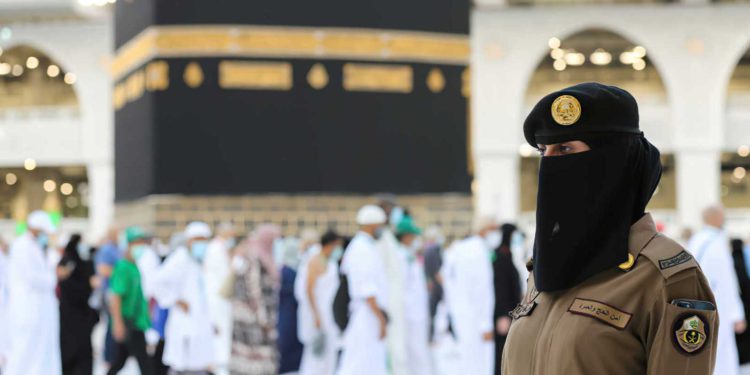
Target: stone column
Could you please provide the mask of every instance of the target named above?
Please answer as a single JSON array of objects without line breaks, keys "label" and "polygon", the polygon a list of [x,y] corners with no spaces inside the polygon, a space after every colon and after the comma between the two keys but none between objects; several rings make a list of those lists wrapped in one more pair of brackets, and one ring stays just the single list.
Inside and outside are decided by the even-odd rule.
[{"label": "stone column", "polygon": [[107,228],[111,225],[114,215],[114,169],[112,163],[106,162],[94,162],[87,165],[89,188],[88,202],[89,202],[89,234],[91,240],[97,240],[106,233]]}]

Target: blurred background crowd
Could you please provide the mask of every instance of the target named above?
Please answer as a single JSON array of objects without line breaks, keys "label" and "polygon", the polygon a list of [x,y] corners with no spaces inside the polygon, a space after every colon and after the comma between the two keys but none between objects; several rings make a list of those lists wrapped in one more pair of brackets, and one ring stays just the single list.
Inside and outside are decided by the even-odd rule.
[{"label": "blurred background crowd", "polygon": [[[0,366],[4,374],[34,373],[39,374],[133,374],[350,374],[369,367],[372,374],[419,374],[498,373],[504,343],[511,321],[508,313],[522,300],[531,252],[528,236],[512,223],[498,224],[492,217],[476,221],[464,237],[446,238],[439,227],[420,228],[419,219],[387,195],[376,205],[367,205],[352,213],[359,229],[351,233],[306,229],[296,236],[283,236],[279,225],[262,223],[247,234],[237,232],[233,223],[225,222],[212,227],[202,222],[191,222],[166,243],[135,226],[114,229],[100,242],[58,229],[48,214],[38,210],[29,215],[26,232],[10,244],[0,246]],[[713,205],[703,210],[704,226],[682,244],[699,260],[714,292],[727,336],[719,334],[719,361],[722,368],[744,373],[750,369],[750,337],[745,319],[750,308],[750,247],[724,231],[724,209]],[[357,313],[372,303],[381,319],[369,321]]]}]

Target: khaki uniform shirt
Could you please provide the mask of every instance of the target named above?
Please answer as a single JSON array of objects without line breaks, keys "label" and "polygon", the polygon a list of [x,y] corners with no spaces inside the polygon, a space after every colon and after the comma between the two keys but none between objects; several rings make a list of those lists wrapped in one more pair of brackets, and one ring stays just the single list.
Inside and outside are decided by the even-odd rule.
[{"label": "khaki uniform shirt", "polygon": [[671,302],[680,299],[707,301],[715,306],[714,296],[695,259],[678,244],[658,233],[650,215],[646,215],[632,226],[629,239],[629,261],[614,269],[601,272],[571,289],[554,292],[538,292],[534,286],[533,274],[529,277],[527,294],[519,305],[511,314],[513,321],[503,353],[502,366],[504,375],[635,375],[639,374],[658,375],[712,375],[716,352],[718,317],[711,305],[705,310],[677,306]]}]

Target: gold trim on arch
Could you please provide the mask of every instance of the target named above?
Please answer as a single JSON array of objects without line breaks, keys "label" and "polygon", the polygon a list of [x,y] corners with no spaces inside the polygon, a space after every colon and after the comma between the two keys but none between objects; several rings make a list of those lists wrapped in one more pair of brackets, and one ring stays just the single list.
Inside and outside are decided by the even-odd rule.
[{"label": "gold trim on arch", "polygon": [[150,26],[119,49],[111,65],[111,73],[117,81],[149,60],[165,57],[198,57],[205,56],[340,59],[353,59],[379,61],[422,62],[438,64],[468,65],[470,48],[467,35],[391,30],[268,26],[216,25],[195,25],[191,26]]}]

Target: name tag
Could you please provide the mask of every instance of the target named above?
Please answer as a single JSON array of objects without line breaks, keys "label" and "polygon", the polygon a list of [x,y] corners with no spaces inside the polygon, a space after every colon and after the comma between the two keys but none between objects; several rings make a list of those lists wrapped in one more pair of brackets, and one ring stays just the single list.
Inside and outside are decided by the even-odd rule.
[{"label": "name tag", "polygon": [[673,257],[659,261],[659,265],[662,270],[676,266],[687,262],[693,258],[689,253],[683,250],[683,251]]},{"label": "name tag", "polygon": [[632,317],[632,315],[609,305],[599,302],[591,300],[576,298],[573,302],[568,311],[575,314],[592,317],[616,328],[621,329],[626,328]]}]

